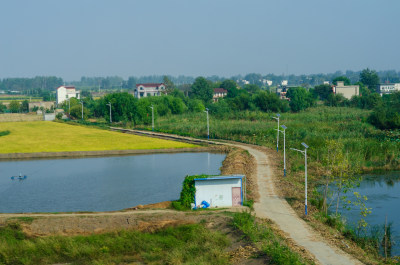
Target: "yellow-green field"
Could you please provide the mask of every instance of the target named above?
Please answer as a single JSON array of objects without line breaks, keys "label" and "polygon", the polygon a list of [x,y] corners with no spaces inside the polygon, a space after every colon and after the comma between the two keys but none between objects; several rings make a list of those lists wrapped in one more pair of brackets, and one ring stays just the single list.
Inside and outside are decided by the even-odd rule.
[{"label": "yellow-green field", "polygon": [[40,122],[8,122],[0,123],[0,132],[5,131],[10,131],[9,135],[0,136],[0,153],[23,153],[46,152],[94,151],[113,150],[163,149],[174,148],[189,148],[198,146],[190,144],[127,134],[97,129],[59,123],[39,121]]}]

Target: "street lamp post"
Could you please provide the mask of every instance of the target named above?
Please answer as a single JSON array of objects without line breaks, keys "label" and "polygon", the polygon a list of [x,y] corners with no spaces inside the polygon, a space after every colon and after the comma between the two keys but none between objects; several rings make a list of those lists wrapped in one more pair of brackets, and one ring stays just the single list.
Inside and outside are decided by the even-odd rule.
[{"label": "street lamp post", "polygon": [[206,110],[203,112],[206,112],[207,116],[207,138],[209,141],[209,110],[207,107]]},{"label": "street lamp post", "polygon": [[154,131],[154,108],[153,103],[151,107],[150,107],[152,110],[152,131]]},{"label": "street lamp post", "polygon": [[69,105],[68,111],[68,115],[70,119],[70,98],[68,98],[68,104],[69,102],[68,107]]},{"label": "street lamp post", "polygon": [[283,132],[282,130],[279,130],[279,132],[282,132],[284,137],[284,176],[286,176],[286,155],[285,140],[285,130],[288,128],[284,125],[281,125],[281,128],[283,128]]},{"label": "street lamp post", "polygon": [[82,106],[82,120],[84,120],[83,115],[83,101],[80,102]]},{"label": "street lamp post", "polygon": [[271,117],[275,119],[276,119],[278,123],[277,130],[278,130],[277,133],[277,153],[278,151],[279,137],[279,128],[280,128],[279,124],[280,120],[279,121],[280,117],[280,114],[279,113],[275,115],[278,117]]},{"label": "street lamp post", "polygon": [[308,145],[303,142],[304,143],[300,143],[306,148],[303,150],[305,151],[292,148],[291,149],[299,152],[303,154],[304,154],[305,158],[305,214],[307,217],[307,150],[309,147]]},{"label": "street lamp post", "polygon": [[110,101],[109,103],[105,105],[109,106],[110,112],[109,110],[110,114],[110,123],[112,123],[112,119],[111,108],[112,105]]}]

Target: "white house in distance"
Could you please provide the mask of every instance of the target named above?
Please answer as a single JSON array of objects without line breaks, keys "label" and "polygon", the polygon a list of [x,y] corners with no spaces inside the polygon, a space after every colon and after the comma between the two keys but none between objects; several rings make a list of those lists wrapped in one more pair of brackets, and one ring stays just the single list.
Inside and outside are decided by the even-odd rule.
[{"label": "white house in distance", "polygon": [[56,89],[56,101],[57,105],[70,98],[75,98],[80,99],[80,91],[76,91],[76,90],[75,86],[61,86]]},{"label": "white house in distance", "polygon": [[393,93],[397,91],[400,91],[400,83],[385,83],[383,84],[379,84],[377,88],[377,91],[381,96],[385,94],[389,94]]},{"label": "white house in distance", "polygon": [[213,100],[215,102],[217,102],[219,98],[223,98],[223,97],[227,96],[228,91],[226,89],[220,88],[216,88],[214,89]]},{"label": "white house in distance", "polygon": [[335,86],[333,86],[333,92],[336,94],[342,94],[345,98],[350,99],[351,99],[352,96],[359,96],[360,94],[358,85],[354,85],[346,86],[344,85],[344,81],[337,81],[337,85]]},{"label": "white house in distance", "polygon": [[163,83],[144,83],[140,84],[136,84],[136,88],[134,92],[134,96],[139,99],[143,97],[156,96],[160,96],[165,90],[165,84]]},{"label": "white house in distance", "polygon": [[194,201],[196,207],[200,206],[204,200],[205,201],[210,204],[210,207],[233,207],[243,205],[244,194],[243,183],[244,175],[233,175],[229,176],[219,176],[207,178],[202,178],[194,179],[195,183],[195,187],[196,191]]}]

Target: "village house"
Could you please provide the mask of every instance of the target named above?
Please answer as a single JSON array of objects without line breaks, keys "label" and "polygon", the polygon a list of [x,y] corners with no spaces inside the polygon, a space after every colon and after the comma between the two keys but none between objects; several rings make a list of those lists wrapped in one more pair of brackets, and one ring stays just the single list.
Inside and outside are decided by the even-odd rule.
[{"label": "village house", "polygon": [[377,88],[377,91],[381,96],[385,94],[389,94],[393,93],[397,91],[400,91],[400,83],[385,83],[383,84],[379,84]]},{"label": "village house", "polygon": [[357,85],[344,86],[344,81],[337,81],[337,85],[335,86],[333,86],[333,90],[334,94],[342,94],[345,98],[350,99],[351,99],[352,96],[358,96],[360,95],[359,86]]},{"label": "village house", "polygon": [[165,91],[165,84],[163,83],[145,83],[141,84],[136,84],[136,87],[134,91],[134,96],[139,99],[143,97],[156,96],[161,96]]},{"label": "village house", "polygon": [[56,89],[56,103],[57,105],[61,103],[70,98],[75,98],[80,99],[80,91],[77,91],[75,87],[76,86],[61,86]]},{"label": "village house", "polygon": [[217,102],[219,98],[223,98],[223,97],[227,96],[228,91],[226,89],[220,88],[215,88],[214,90],[213,97],[213,101],[216,102]]}]

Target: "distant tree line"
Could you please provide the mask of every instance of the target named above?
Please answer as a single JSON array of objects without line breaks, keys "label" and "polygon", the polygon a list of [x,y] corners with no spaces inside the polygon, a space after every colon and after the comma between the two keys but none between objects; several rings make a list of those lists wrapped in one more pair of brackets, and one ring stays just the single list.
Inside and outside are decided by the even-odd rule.
[{"label": "distant tree line", "polygon": [[[301,86],[307,88],[313,87],[321,84],[325,81],[329,81],[334,80],[339,77],[345,77],[349,83],[354,84],[358,82],[363,82],[367,87],[369,83],[389,82],[393,83],[400,82],[400,71],[391,70],[378,72],[367,69],[360,71],[336,71],[335,73],[302,75],[284,74],[280,75],[270,74],[263,75],[258,73],[251,73],[244,75],[236,75],[229,78],[214,75],[205,78],[212,82],[221,82],[227,79],[235,81],[239,86],[250,85],[256,85],[262,88],[267,88],[268,84],[264,81],[268,80],[272,81],[272,86],[280,85],[283,80],[288,80],[289,84],[293,86]],[[163,82],[165,75],[150,75],[148,76],[131,76],[126,79],[118,76],[96,77],[87,77],[83,76],[80,80],[67,82],[68,85],[74,85],[79,89],[85,90],[104,89],[134,89],[137,83],[154,83]],[[33,78],[8,78],[0,79],[0,90],[9,91],[19,91],[26,94],[38,93],[38,88],[42,91],[54,91],[55,88],[64,84],[63,79],[55,76],[38,76]],[[167,75],[167,77],[179,88],[183,90],[195,81],[195,77],[181,75],[176,77]],[[378,79],[372,79],[368,80],[368,77],[376,77],[370,73],[375,74]],[[363,79],[363,73],[367,74]]]}]

